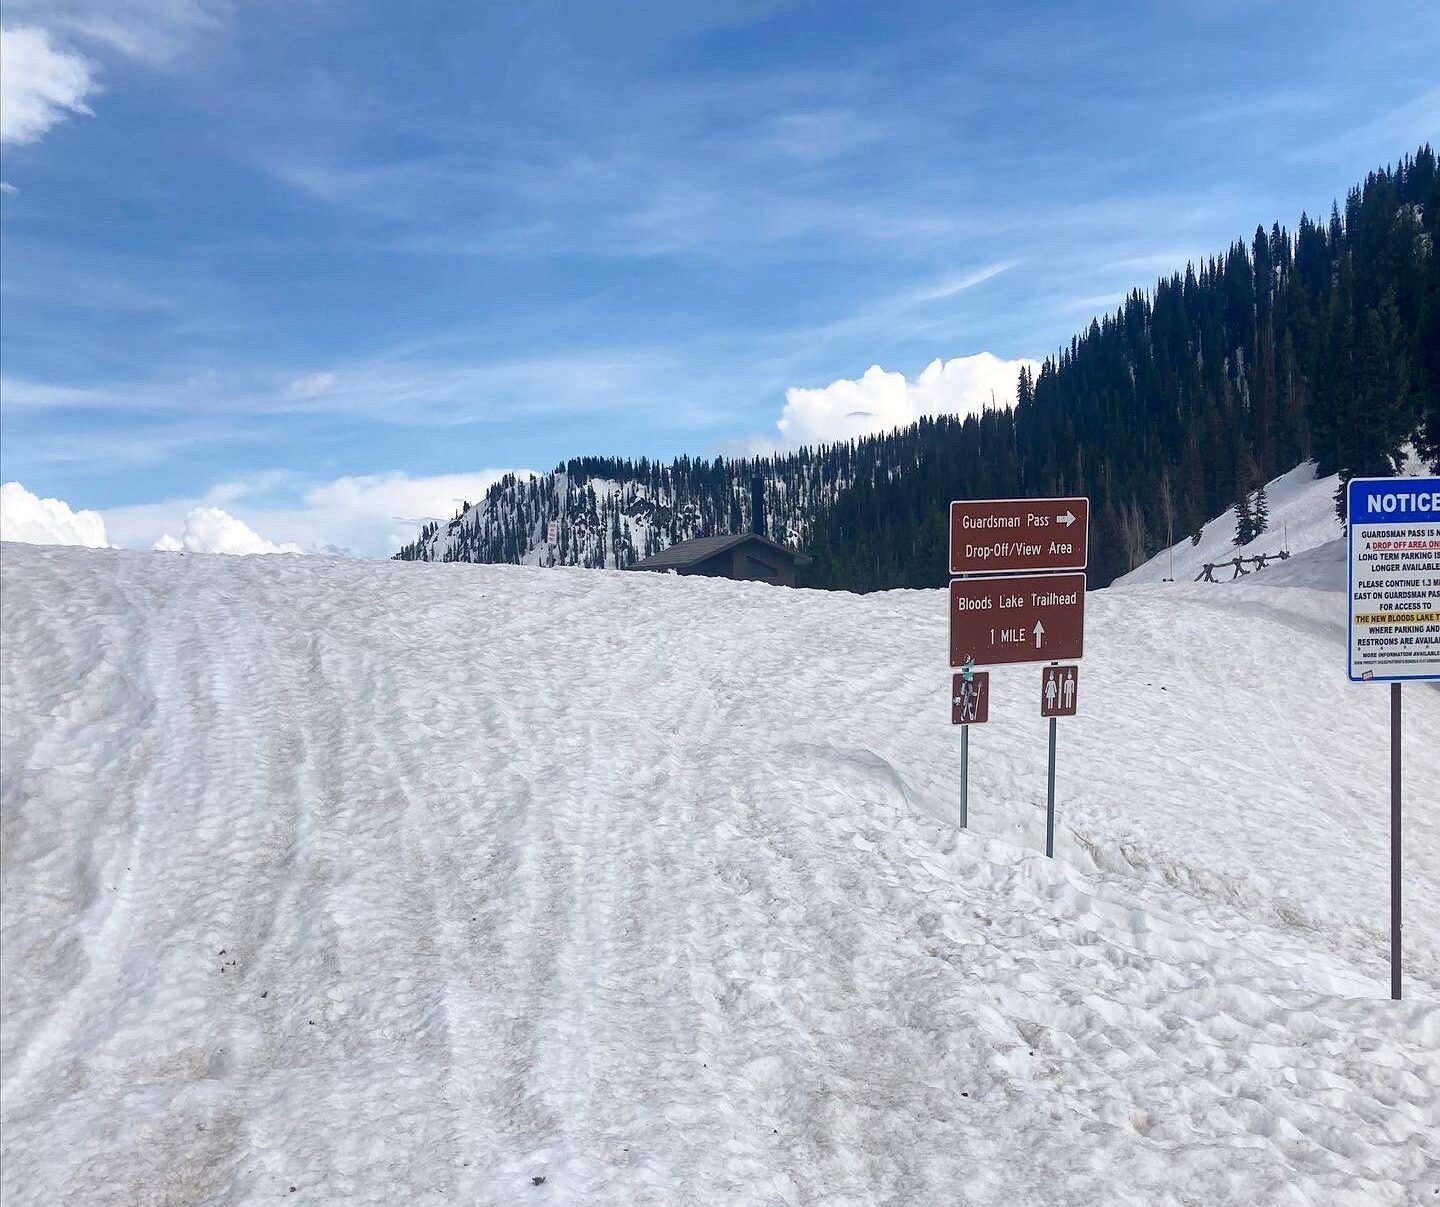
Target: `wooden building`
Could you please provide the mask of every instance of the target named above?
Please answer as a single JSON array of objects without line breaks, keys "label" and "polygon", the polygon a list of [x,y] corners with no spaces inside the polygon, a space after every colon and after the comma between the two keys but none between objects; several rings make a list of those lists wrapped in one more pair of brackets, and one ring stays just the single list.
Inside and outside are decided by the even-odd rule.
[{"label": "wooden building", "polygon": [[672,571],[684,575],[700,575],[769,582],[794,587],[796,564],[807,564],[809,558],[754,532],[697,538],[684,541],[630,566],[629,570]]},{"label": "wooden building", "polygon": [[752,486],[752,532],[694,538],[674,545],[651,557],[631,565],[626,569],[719,577],[750,581],[761,581],[794,587],[796,582],[796,566],[810,563],[808,557],[766,537],[762,481],[757,478]]}]

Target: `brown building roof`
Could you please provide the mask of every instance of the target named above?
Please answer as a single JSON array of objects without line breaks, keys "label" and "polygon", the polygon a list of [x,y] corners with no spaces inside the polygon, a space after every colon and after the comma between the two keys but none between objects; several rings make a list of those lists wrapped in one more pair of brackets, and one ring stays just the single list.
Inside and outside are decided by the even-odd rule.
[{"label": "brown building roof", "polygon": [[751,541],[759,542],[794,559],[797,565],[809,564],[811,558],[754,532],[695,538],[680,542],[650,557],[629,566],[628,570],[652,570],[679,569],[693,566],[744,542]]}]

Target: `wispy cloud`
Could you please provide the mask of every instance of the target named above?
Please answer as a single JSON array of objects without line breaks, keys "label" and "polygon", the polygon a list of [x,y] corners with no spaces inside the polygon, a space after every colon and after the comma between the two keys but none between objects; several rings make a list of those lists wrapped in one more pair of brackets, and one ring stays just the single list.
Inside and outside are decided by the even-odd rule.
[{"label": "wispy cloud", "polygon": [[1067,313],[1086,312],[1096,315],[1114,310],[1122,304],[1128,295],[1128,290],[1109,293],[1092,295],[1068,299],[1060,304]]},{"label": "wispy cloud", "polygon": [[1005,260],[976,269],[953,278],[948,278],[900,296],[907,304],[916,305],[950,298],[986,282],[1016,266],[1017,260]]},{"label": "wispy cloud", "polygon": [[812,163],[828,161],[854,154],[872,145],[884,135],[884,128],[878,122],[849,108],[823,108],[814,110],[782,113],[770,118],[754,145],[758,148],[770,150],[782,156]]},{"label": "wispy cloud", "polygon": [[1392,156],[1401,151],[1407,152],[1423,141],[1434,141],[1440,133],[1440,85],[1433,85],[1400,104],[1347,128],[1332,129],[1328,135],[1292,148],[1291,157],[1295,160],[1323,159],[1346,153],[1375,156]]},{"label": "wispy cloud", "polygon": [[34,22],[74,40],[89,43],[134,59],[158,65],[178,54],[193,36],[213,32],[221,25],[232,8],[228,0],[6,0],[6,10],[12,20]]},{"label": "wispy cloud", "polygon": [[513,421],[523,416],[625,414],[663,405],[674,414],[692,404],[682,393],[666,399],[663,383],[683,372],[683,361],[667,348],[642,346],[562,350],[526,357],[466,360],[443,348],[444,341],[433,341],[341,365],[334,371],[279,376],[249,372],[200,374],[177,379],[125,380],[80,386],[12,377],[0,379],[0,397],[12,412],[36,411],[125,414],[158,417],[180,414],[202,416],[210,423],[266,416],[359,418],[391,425],[453,426],[481,422]]},{"label": "wispy cloud", "polygon": [[18,25],[0,27],[0,143],[27,144],[40,140],[51,128],[72,115],[88,115],[92,112],[85,100],[96,90],[92,63],[83,56],[58,46],[44,28]]}]

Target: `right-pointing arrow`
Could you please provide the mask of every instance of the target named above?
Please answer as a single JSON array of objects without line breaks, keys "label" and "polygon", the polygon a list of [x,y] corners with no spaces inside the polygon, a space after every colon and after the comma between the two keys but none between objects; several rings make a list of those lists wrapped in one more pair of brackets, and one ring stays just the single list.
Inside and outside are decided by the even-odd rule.
[{"label": "right-pointing arrow", "polygon": [[1043,647],[1043,637],[1045,630],[1042,622],[1037,621],[1034,627],[1033,632],[1035,643],[1037,649]]},{"label": "right-pointing arrow", "polygon": [[1063,524],[1068,527],[1072,525],[1076,521],[1076,517],[1068,510],[1057,518],[1057,522]]}]

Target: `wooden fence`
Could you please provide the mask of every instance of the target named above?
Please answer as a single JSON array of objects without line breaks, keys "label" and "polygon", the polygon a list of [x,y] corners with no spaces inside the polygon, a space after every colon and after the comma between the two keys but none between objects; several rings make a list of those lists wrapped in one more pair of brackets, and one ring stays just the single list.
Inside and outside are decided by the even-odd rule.
[{"label": "wooden fence", "polygon": [[1232,577],[1229,581],[1233,581],[1239,577],[1252,572],[1244,568],[1246,564],[1254,565],[1255,571],[1263,570],[1270,562],[1287,560],[1290,556],[1289,550],[1283,550],[1277,553],[1245,557],[1238,556],[1227,561],[1205,564],[1194,581],[1218,582],[1213,573],[1218,569],[1232,568]]}]

